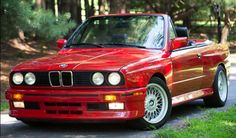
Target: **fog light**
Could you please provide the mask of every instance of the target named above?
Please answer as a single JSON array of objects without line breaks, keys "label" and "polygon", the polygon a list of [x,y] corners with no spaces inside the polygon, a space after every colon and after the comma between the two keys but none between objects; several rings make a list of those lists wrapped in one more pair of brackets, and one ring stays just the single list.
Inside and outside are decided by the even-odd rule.
[{"label": "fog light", "polygon": [[114,103],[110,103],[108,104],[110,111],[112,109],[116,110],[120,110],[124,109],[124,103],[120,103],[116,102]]},{"label": "fog light", "polygon": [[104,98],[105,102],[106,101],[112,102],[110,101],[116,101],[117,100],[117,96],[115,95],[105,95]]},{"label": "fog light", "polygon": [[23,94],[17,93],[15,94],[13,94],[13,99],[18,101],[23,100]]},{"label": "fog light", "polygon": [[19,101],[14,101],[13,104],[15,108],[25,108],[24,103],[25,102]]}]

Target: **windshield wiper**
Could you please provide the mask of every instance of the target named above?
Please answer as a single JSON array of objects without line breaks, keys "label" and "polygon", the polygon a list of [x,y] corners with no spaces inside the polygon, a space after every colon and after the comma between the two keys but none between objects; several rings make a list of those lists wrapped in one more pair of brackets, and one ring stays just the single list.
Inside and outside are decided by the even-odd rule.
[{"label": "windshield wiper", "polygon": [[74,44],[72,43],[67,46],[92,46],[102,48],[104,48],[104,46],[99,44],[89,43],[78,43]]},{"label": "windshield wiper", "polygon": [[107,43],[103,44],[99,44],[102,45],[109,45],[116,46],[129,47],[143,48],[147,48],[144,46],[134,45],[130,44],[118,43]]}]

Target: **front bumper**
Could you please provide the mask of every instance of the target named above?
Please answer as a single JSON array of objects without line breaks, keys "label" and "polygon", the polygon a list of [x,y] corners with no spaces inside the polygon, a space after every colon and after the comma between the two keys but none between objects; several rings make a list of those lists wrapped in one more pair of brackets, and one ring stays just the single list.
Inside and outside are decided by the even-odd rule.
[{"label": "front bumper", "polygon": [[[34,89],[36,90],[28,89],[17,89],[9,88],[6,92],[6,97],[9,101],[10,109],[9,115],[16,118],[21,119],[50,119],[73,120],[128,120],[143,117],[144,113],[144,103],[146,88],[128,89],[115,89],[117,90],[109,89],[80,89],[76,90],[68,89],[47,89]],[[106,104],[110,103],[104,100],[104,94],[113,94],[117,96],[117,100],[114,102],[120,102],[124,103],[124,110],[110,110],[106,108]],[[18,108],[14,108],[13,103],[13,94],[16,93],[24,94],[22,101],[27,105],[24,109]],[[144,93],[141,95],[133,95],[134,92],[139,92]]]}]

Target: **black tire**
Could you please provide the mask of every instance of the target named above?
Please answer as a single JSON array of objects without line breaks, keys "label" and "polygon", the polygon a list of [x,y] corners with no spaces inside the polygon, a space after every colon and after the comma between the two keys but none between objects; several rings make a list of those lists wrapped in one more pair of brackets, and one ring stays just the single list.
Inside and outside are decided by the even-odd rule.
[{"label": "black tire", "polygon": [[142,118],[137,119],[133,120],[132,120],[128,122],[131,127],[136,129],[149,130],[155,129],[159,128],[165,124],[169,117],[171,113],[172,108],[172,104],[171,95],[164,81],[161,79],[157,77],[152,77],[149,83],[149,84],[153,84],[151,83],[157,84],[163,88],[166,94],[168,103],[166,104],[168,105],[167,110],[164,116],[164,118],[162,118],[159,122],[155,123],[150,123],[145,120],[144,117]]},{"label": "black tire", "polygon": [[[220,107],[224,106],[227,100],[228,92],[228,83],[226,75],[226,71],[225,70],[222,66],[218,66],[214,80],[213,85],[213,94],[210,96],[204,98],[204,102],[206,106],[215,107]],[[220,92],[218,86],[218,81],[219,75],[222,71],[225,77],[226,92],[226,96],[225,100],[222,100],[220,96]]]}]

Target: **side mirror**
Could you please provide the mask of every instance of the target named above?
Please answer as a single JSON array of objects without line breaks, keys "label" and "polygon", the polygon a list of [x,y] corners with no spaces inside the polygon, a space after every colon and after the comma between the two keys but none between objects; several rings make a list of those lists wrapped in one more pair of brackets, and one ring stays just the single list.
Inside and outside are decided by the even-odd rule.
[{"label": "side mirror", "polygon": [[178,37],[171,40],[171,48],[170,49],[171,51],[176,49],[181,48],[185,46],[187,46],[188,42],[188,38],[186,37]]},{"label": "side mirror", "polygon": [[61,49],[61,47],[62,49],[65,44],[66,44],[67,40],[63,39],[58,39],[56,43],[57,43],[57,47]]}]

